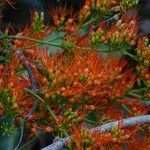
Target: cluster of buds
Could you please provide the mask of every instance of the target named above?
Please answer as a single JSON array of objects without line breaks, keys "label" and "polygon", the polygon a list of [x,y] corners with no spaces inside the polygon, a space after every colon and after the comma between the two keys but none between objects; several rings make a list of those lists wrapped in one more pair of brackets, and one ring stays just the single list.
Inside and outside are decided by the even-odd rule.
[{"label": "cluster of buds", "polygon": [[122,0],[120,3],[120,10],[121,12],[125,12],[129,9],[135,7],[133,6],[137,6],[137,5],[139,1],[140,0]]},{"label": "cluster of buds", "polygon": [[40,32],[44,32],[44,23],[43,25],[44,19],[44,13],[43,12],[40,14],[39,15],[36,11],[35,13],[34,11],[33,18],[31,29],[32,29],[34,33],[38,33],[39,35]]},{"label": "cluster of buds", "polygon": [[101,44],[99,43],[104,43],[111,47],[110,48],[110,49],[114,49],[121,50],[130,48],[130,47],[136,43],[135,41],[136,39],[137,29],[136,20],[132,20],[129,24],[121,20],[119,20],[115,25],[111,26],[109,30],[107,32],[103,25],[100,26],[95,33],[93,32],[91,36],[91,43],[94,45]]},{"label": "cluster of buds", "polygon": [[68,26],[68,28],[72,26],[70,25],[73,25],[75,20],[76,20],[75,14],[73,12],[73,7],[72,10],[67,10],[67,9],[65,6],[64,8],[60,6],[56,8],[52,8],[51,15],[55,26],[57,27],[64,26]]},{"label": "cluster of buds", "polygon": [[80,128],[82,129],[74,128],[74,129],[72,133],[71,139],[68,141],[67,146],[68,149],[85,149],[83,148],[89,149],[96,150],[100,147],[104,149],[112,149],[110,150],[120,149],[120,144],[125,143],[132,137],[135,137],[136,135],[137,129],[132,130],[125,129],[125,130],[120,128],[119,125],[115,127],[110,131],[112,132],[102,133],[101,133],[96,130],[91,132],[90,130],[84,127]]},{"label": "cluster of buds", "polygon": [[[13,57],[10,64],[6,66],[5,65],[1,66],[0,71],[0,90],[1,90],[0,94],[1,106],[0,104],[1,110],[1,114],[6,115],[12,117],[16,117],[15,120],[17,120],[18,116],[20,116],[24,117],[26,114],[26,112],[30,111],[30,109],[34,106],[32,105],[23,105],[23,103],[30,97],[27,93],[26,95],[24,89],[30,87],[30,82],[27,76],[23,75],[21,72],[22,68],[23,70],[23,65],[21,64],[19,59],[16,58],[18,57]],[[32,103],[33,104],[33,98],[31,95]]]},{"label": "cluster of buds", "polygon": [[114,7],[118,6],[119,3],[118,0],[111,0],[113,1],[106,0],[97,0],[96,2],[93,0],[92,1],[92,7],[94,10],[98,10],[96,11],[103,13],[101,14],[105,14],[112,11],[113,9],[110,8]]},{"label": "cluster of buds", "polygon": [[117,138],[121,137],[124,133],[125,131],[123,129],[119,128],[119,125],[115,127],[113,129],[112,127],[111,133],[113,137]]},{"label": "cluster of buds", "polygon": [[79,13],[79,16],[78,17],[80,21],[82,21],[86,20],[86,19],[91,13],[91,1],[89,1],[87,0],[84,7],[83,7]]},{"label": "cluster of buds", "polygon": [[137,66],[137,70],[141,78],[142,77],[147,83],[149,87],[150,85],[150,46],[149,41],[147,37],[143,37],[139,39],[137,49],[136,48],[137,52],[137,55],[140,62],[139,66],[138,64]]},{"label": "cluster of buds", "polygon": [[59,135],[60,133],[64,134],[65,132],[66,131],[71,132],[73,128],[73,125],[77,125],[78,124],[84,120],[84,118],[82,114],[79,114],[81,113],[77,111],[73,111],[71,107],[69,110],[65,112],[60,116],[59,116],[57,121],[56,124],[54,131],[55,129],[56,133],[57,131]]},{"label": "cluster of buds", "polygon": [[16,99],[10,95],[12,94],[10,90],[7,89],[3,90],[1,88],[0,97],[1,97],[0,100],[1,101],[0,104],[0,116],[4,116],[3,115],[12,117],[16,117],[18,113],[18,104],[16,103]]},{"label": "cluster of buds", "polygon": [[140,61],[144,64],[142,65],[149,66],[150,66],[150,48],[149,39],[146,37],[141,37],[138,42],[137,53],[138,56]]},{"label": "cluster of buds", "polygon": [[[84,20],[88,17],[88,16],[93,15],[93,11],[98,13],[98,16],[100,13],[102,17],[103,15],[104,14],[105,14],[109,12],[109,13],[115,11],[115,8],[120,7],[118,6],[119,4],[118,0],[111,0],[113,1],[105,0],[96,0],[98,1],[92,0],[86,0],[86,3],[82,10],[80,11],[79,20],[83,21]],[[113,10],[112,8],[113,6]]]},{"label": "cluster of buds", "polygon": [[68,141],[67,146],[68,149],[81,149],[85,148],[83,149],[88,149],[90,146],[94,144],[94,139],[92,135],[89,130],[83,127],[80,129],[78,129],[77,127],[73,129],[75,130],[73,131],[71,139]]}]

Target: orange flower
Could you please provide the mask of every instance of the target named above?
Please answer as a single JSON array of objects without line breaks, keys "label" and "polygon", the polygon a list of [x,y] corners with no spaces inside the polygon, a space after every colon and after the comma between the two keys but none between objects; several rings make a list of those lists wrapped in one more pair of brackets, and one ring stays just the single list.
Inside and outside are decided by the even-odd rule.
[{"label": "orange flower", "polygon": [[[41,56],[41,61],[43,62],[43,66],[42,70],[47,72],[45,78],[46,78],[44,81],[40,80],[46,88],[46,92],[51,98],[51,94],[61,94],[66,97],[70,97],[75,98],[74,102],[84,101],[84,95],[94,102],[95,100],[101,102],[105,97],[108,101],[112,98],[121,97],[129,89],[133,86],[135,81],[135,77],[131,70],[128,69],[124,71],[123,70],[126,65],[126,60],[120,60],[116,58],[111,58],[105,59],[96,52],[94,51],[85,52],[76,50],[74,53],[72,58],[67,60],[65,55],[62,54],[58,56],[51,56],[46,58]],[[47,71],[46,70],[47,67]]]}]

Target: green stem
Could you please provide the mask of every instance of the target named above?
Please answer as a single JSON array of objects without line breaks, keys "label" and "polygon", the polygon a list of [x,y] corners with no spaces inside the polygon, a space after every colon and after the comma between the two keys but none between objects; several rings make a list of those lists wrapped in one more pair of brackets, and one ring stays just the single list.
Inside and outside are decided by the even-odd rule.
[{"label": "green stem", "polygon": [[[24,89],[31,94],[36,98],[42,102],[45,103],[47,102],[38,95],[36,93],[29,89]],[[57,117],[54,113],[52,109],[47,105],[46,106],[47,108],[50,114],[51,114],[55,121],[59,120],[57,118]]]},{"label": "green stem", "polygon": [[126,95],[132,96],[132,97],[141,99],[143,97],[141,96],[140,95],[135,93],[130,92]]},{"label": "green stem", "polygon": [[84,120],[90,123],[94,123],[92,124],[98,125],[101,123],[97,122],[87,119]]},{"label": "green stem", "polygon": [[138,88],[140,89],[135,89],[131,91],[133,93],[138,92],[147,91],[149,89],[145,88]]},{"label": "green stem", "polygon": [[33,42],[39,43],[40,44],[44,44],[57,47],[63,47],[59,44],[60,45],[52,43],[46,41],[35,39],[22,36],[16,36],[2,35],[4,36],[0,36],[0,39],[13,39],[26,40]]},{"label": "green stem", "polygon": [[130,110],[127,106],[123,105],[121,105],[122,108],[130,115],[131,115],[131,111]]},{"label": "green stem", "polygon": [[[29,89],[25,89],[26,91],[30,93],[36,98],[42,102],[45,103],[47,102],[38,95],[36,93]],[[56,116],[51,108],[47,105],[46,105],[48,110],[50,114],[50,116],[51,114],[56,122],[58,120],[57,116]],[[64,132],[65,136],[68,136],[69,135],[65,129]]]},{"label": "green stem", "polygon": [[127,56],[136,61],[138,61],[137,57],[129,53],[125,50],[123,50],[122,53]]}]

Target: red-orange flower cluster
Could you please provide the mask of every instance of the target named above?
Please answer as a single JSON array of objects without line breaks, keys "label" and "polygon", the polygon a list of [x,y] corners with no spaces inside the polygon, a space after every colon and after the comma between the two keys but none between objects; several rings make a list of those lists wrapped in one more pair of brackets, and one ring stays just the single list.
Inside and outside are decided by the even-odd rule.
[{"label": "red-orange flower cluster", "polygon": [[94,51],[85,52],[76,50],[74,53],[74,55],[67,59],[64,55],[48,57],[41,57],[41,62],[43,62],[42,66],[43,78],[39,77],[41,82],[45,87],[45,93],[47,96],[47,98],[51,97],[56,94],[60,94],[65,97],[67,97],[69,101],[73,103],[80,102],[86,102],[88,98],[89,103],[96,102],[104,103],[111,99],[120,97],[124,95],[126,91],[134,86],[135,76],[130,69],[125,69],[126,65],[126,61],[115,58],[111,58],[105,59],[98,53]]}]

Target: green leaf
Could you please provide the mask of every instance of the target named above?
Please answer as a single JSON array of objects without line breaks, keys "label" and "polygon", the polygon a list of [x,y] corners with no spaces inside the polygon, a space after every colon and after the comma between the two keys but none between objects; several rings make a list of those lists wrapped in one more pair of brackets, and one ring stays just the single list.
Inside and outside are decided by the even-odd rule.
[{"label": "green leaf", "polygon": [[[56,31],[52,33],[44,38],[44,41],[49,42],[53,44],[56,44],[61,46],[64,41],[64,38],[66,34],[63,32],[58,32]],[[54,54],[63,52],[63,49],[60,47],[51,46],[47,46],[48,48],[48,50],[50,54]]]}]

